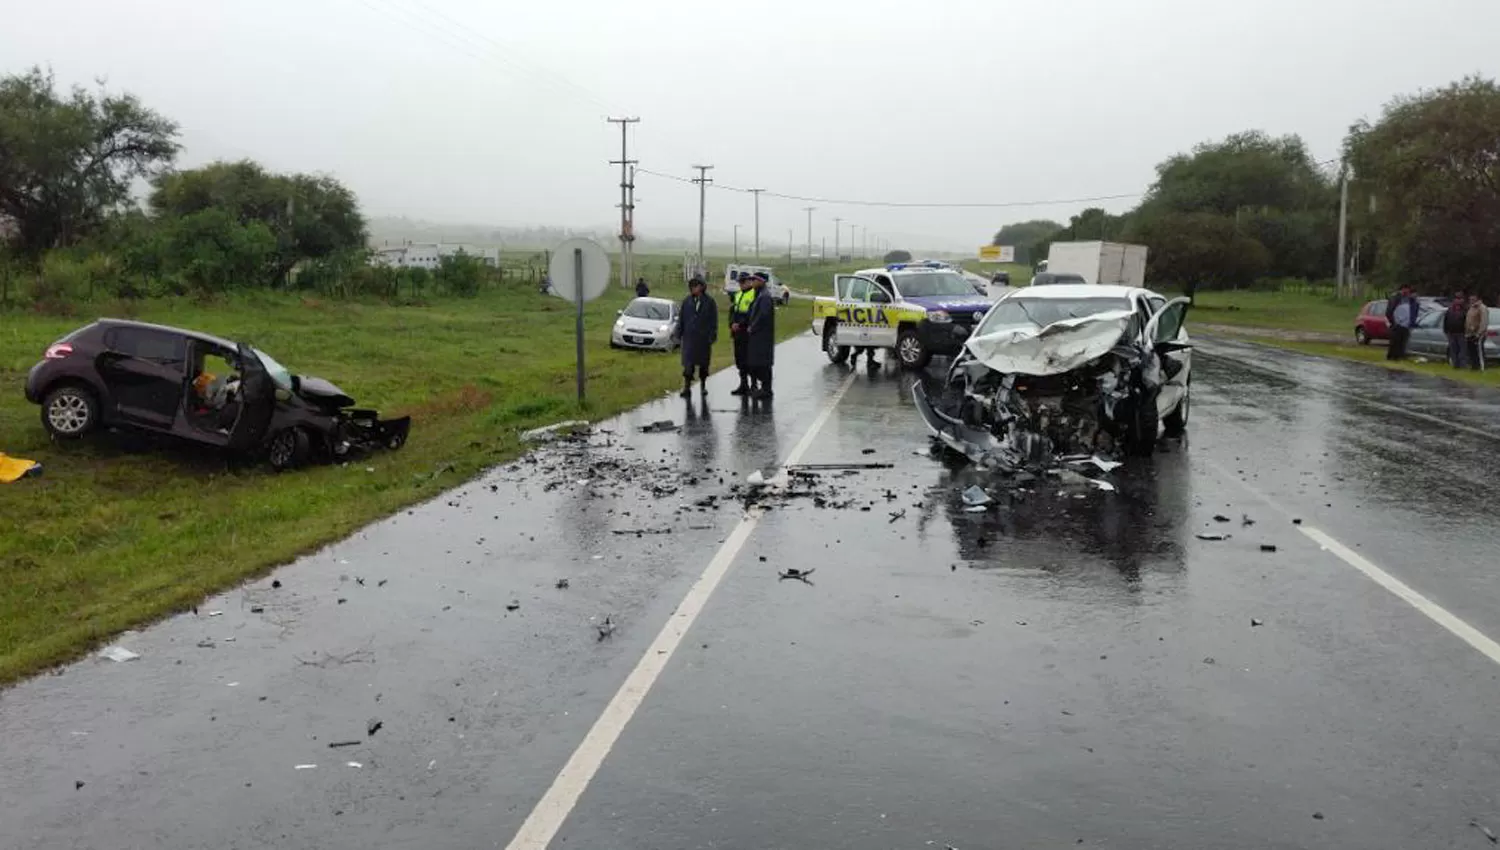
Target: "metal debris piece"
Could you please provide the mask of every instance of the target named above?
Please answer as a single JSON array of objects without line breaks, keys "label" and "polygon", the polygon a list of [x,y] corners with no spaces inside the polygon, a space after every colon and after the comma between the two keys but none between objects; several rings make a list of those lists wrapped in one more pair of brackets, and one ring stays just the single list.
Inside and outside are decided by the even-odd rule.
[{"label": "metal debris piece", "polygon": [[1292,519],[1293,525],[1301,525],[1303,521],[1300,517]]},{"label": "metal debris piece", "polygon": [[222,616],[224,612],[221,610],[212,610],[207,613],[207,617],[217,617]]},{"label": "metal debris piece", "polygon": [[766,479],[762,471],[757,469],[753,471],[748,475],[746,480],[749,485],[762,485],[766,483]]},{"label": "metal debris piece", "polygon": [[598,633],[599,639],[601,641],[611,636],[616,628],[616,624],[612,621],[612,617],[607,615],[604,622],[596,625],[596,629]]},{"label": "metal debris piece", "polygon": [[120,646],[114,645],[103,650],[98,654],[102,657],[117,662],[125,662],[139,659],[141,655]]},{"label": "metal debris piece", "polygon": [[278,579],[273,581],[270,586],[274,589],[278,589],[282,587],[282,582]]},{"label": "metal debris piece", "polygon": [[1213,518],[1215,522],[1223,523],[1227,523],[1231,521],[1229,517],[1221,514],[1215,514]]},{"label": "metal debris piece", "polygon": [[1322,812],[1314,812],[1312,815],[1313,819],[1320,820],[1326,819]]},{"label": "metal debris piece", "polygon": [[1253,627],[1258,627],[1264,625],[1264,621],[1257,618],[1252,618],[1249,624]]},{"label": "metal debris piece", "polygon": [[993,501],[992,497],[982,488],[977,485],[972,485],[964,490],[961,497],[965,505],[972,506],[985,506],[991,504]]},{"label": "metal debris piece", "polygon": [[872,455],[876,453],[876,449],[872,448],[866,448],[862,450],[862,455]]},{"label": "metal debris piece", "polygon": [[663,535],[672,533],[672,528],[647,528],[643,529],[614,529],[610,532],[615,535],[634,535],[638,536],[645,535]]},{"label": "metal debris piece", "polygon": [[1116,486],[1110,482],[1098,479],[1087,479],[1100,490],[1108,492],[1113,492],[1117,490]]},{"label": "metal debris piece", "polygon": [[1470,820],[1470,826],[1479,829],[1491,843],[1500,843],[1500,838],[1487,827],[1476,820]]},{"label": "metal debris piece", "polygon": [[1277,551],[1277,546],[1273,544],[1260,544],[1260,551],[1265,552],[1269,552],[1273,553]]},{"label": "metal debris piece", "polygon": [[382,579],[377,582],[377,587],[382,587],[386,585],[389,579]]},{"label": "metal debris piece", "polygon": [[299,764],[294,766],[294,770],[309,770],[318,768],[316,764]]},{"label": "metal debris piece", "polygon": [[785,580],[787,579],[798,580],[811,585],[808,577],[815,572],[815,568],[811,569],[803,570],[796,568],[790,568],[778,572],[779,580]]},{"label": "metal debris piece", "polygon": [[212,639],[206,639],[200,640],[196,645],[198,648],[213,649],[216,645]]},{"label": "metal debris piece", "polygon": [[1257,522],[1248,516],[1248,514],[1242,514],[1242,527],[1247,527],[1252,526]]},{"label": "metal debris piece", "polygon": [[569,420],[524,431],[520,436],[521,442],[545,442],[558,438],[565,431],[575,434],[580,430],[587,427],[589,423],[583,420]]},{"label": "metal debris piece", "polygon": [[333,742],[328,744],[328,748],[340,748],[352,746],[357,746],[361,744],[362,740],[346,740]]},{"label": "metal debris piece", "polygon": [[1097,455],[1093,455],[1085,461],[1091,463],[1103,473],[1108,473],[1117,468],[1124,465],[1122,461],[1113,461],[1102,458]]},{"label": "metal debris piece", "polygon": [[517,610],[521,607],[519,601],[514,601],[514,600],[505,606],[506,610],[512,612]]},{"label": "metal debris piece", "polygon": [[362,763],[355,761],[349,761],[345,763],[347,767],[352,768],[359,769],[363,767]]},{"label": "metal debris piece", "polygon": [[84,787],[86,783],[80,780],[75,780],[75,790],[80,790]]},{"label": "metal debris piece", "polygon": [[989,505],[971,505],[964,508],[964,512],[969,513],[984,513],[989,511]]},{"label": "metal debris piece", "polygon": [[673,432],[679,430],[679,426],[672,420],[660,420],[643,426],[639,429],[641,433],[658,433]]},{"label": "metal debris piece", "polygon": [[1216,664],[1216,659],[1211,656],[1203,658],[1203,663],[1207,665],[1212,665]]},{"label": "metal debris piece", "polygon": [[371,717],[367,722],[367,736],[373,737],[383,726],[383,721],[376,717]]},{"label": "metal debris piece", "polygon": [[1198,539],[1208,541],[1222,541],[1230,539],[1231,535],[1226,533],[1200,532],[1195,535]]},{"label": "metal debris piece", "polygon": [[264,613],[264,606],[251,606],[249,610],[250,613],[255,614]]},{"label": "metal debris piece", "polygon": [[895,464],[887,463],[872,462],[868,463],[809,463],[789,465],[788,470],[796,469],[801,470],[846,471],[881,469],[888,469],[893,468]]},{"label": "metal debris piece", "polygon": [[570,582],[568,578],[559,578],[555,584],[556,589],[568,589],[570,586]]},{"label": "metal debris piece", "polygon": [[889,514],[890,518],[888,522],[893,523],[906,516],[906,509],[902,509]]}]

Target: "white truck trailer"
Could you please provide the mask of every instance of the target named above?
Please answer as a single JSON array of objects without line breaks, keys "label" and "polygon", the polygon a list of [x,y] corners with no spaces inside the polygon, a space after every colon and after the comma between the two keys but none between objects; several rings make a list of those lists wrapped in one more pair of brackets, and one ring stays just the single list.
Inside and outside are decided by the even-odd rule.
[{"label": "white truck trailer", "polygon": [[1147,246],[1098,241],[1056,242],[1050,246],[1046,269],[1051,274],[1070,273],[1082,276],[1087,283],[1144,287],[1147,253]]}]

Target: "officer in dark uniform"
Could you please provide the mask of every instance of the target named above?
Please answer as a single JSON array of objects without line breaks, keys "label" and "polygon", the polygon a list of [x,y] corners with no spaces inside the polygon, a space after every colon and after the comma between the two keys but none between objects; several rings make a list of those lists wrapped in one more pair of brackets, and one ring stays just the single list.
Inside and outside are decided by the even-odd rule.
[{"label": "officer in dark uniform", "polygon": [[635,289],[637,297],[649,297],[650,290],[644,277],[640,277],[637,281]]},{"label": "officer in dark uniform", "polygon": [[681,357],[684,379],[684,387],[681,394],[685,399],[691,396],[691,384],[696,372],[699,379],[701,392],[706,396],[706,382],[711,361],[712,347],[717,338],[718,330],[717,306],[713,299],[705,294],[706,284],[701,278],[695,277],[689,281],[689,296],[681,303],[676,323],[676,330],[681,347]]},{"label": "officer in dark uniform", "polygon": [[739,291],[731,294],[728,324],[732,338],[735,364],[740,376],[740,384],[731,394],[736,395],[747,395],[754,391],[754,377],[751,373],[746,358],[748,340],[747,329],[749,308],[755,296],[749,274],[738,274]]},{"label": "officer in dark uniform", "polygon": [[769,293],[764,289],[767,279],[762,273],[753,273],[751,278],[754,295],[747,311],[746,326],[746,362],[751,376],[759,382],[752,395],[755,399],[772,399],[773,372],[775,341],[775,304]]}]

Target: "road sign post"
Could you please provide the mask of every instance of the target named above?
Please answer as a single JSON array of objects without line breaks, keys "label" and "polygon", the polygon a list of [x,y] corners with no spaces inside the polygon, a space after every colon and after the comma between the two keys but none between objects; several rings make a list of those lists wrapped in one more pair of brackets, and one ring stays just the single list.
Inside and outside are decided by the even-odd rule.
[{"label": "road sign post", "polygon": [[584,304],[599,297],[607,287],[610,270],[610,261],[603,248],[591,240],[578,238],[566,241],[553,250],[549,267],[549,276],[554,283],[552,294],[575,303],[575,348],[577,394],[580,405],[584,403],[586,396],[584,317]]}]

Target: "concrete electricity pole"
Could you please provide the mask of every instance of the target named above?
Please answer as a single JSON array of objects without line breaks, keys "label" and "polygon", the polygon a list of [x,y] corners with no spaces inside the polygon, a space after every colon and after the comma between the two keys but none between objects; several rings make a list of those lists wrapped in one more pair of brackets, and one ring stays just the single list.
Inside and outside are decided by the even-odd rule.
[{"label": "concrete electricity pole", "polygon": [[812,206],[804,208],[808,215],[807,238],[807,263],[810,267],[812,263],[812,255],[811,251],[812,241],[812,214],[817,208]]},{"label": "concrete electricity pole", "polygon": [[1344,294],[1346,279],[1346,248],[1347,214],[1349,187],[1347,167],[1340,174],[1341,189],[1337,243],[1338,249],[1338,263],[1336,271],[1336,294],[1341,298]]},{"label": "concrete electricity pole", "polygon": [[839,248],[840,244],[840,232],[842,219],[836,216],[833,220],[835,224],[835,262],[841,261],[841,256]]},{"label": "concrete electricity pole", "polygon": [[700,186],[700,218],[698,234],[698,249],[697,264],[701,268],[694,270],[706,278],[708,272],[706,260],[704,254],[704,236],[706,185],[713,180],[706,176],[708,171],[714,169],[713,165],[694,165],[690,167],[699,170],[700,176],[692,181]]},{"label": "concrete electricity pole", "polygon": [[622,287],[629,287],[633,263],[633,184],[634,166],[637,161],[629,158],[627,147],[628,143],[628,129],[631,124],[638,123],[640,119],[632,117],[607,118],[608,123],[616,123],[620,125],[622,137],[621,159],[609,163],[621,165],[621,184],[622,199],[620,204],[622,217],[620,237],[621,242],[620,283]]},{"label": "concrete electricity pole", "polygon": [[760,260],[760,242],[759,225],[760,221],[759,212],[759,201],[760,193],[766,190],[759,188],[754,188],[747,190],[754,195],[754,238],[755,242],[754,251],[754,256],[757,262]]}]

